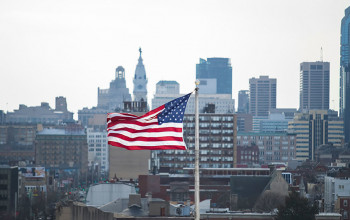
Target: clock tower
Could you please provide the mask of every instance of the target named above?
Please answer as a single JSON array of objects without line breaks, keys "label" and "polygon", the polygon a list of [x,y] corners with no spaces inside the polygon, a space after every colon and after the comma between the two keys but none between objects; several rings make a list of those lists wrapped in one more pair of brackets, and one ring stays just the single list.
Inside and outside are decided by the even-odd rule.
[{"label": "clock tower", "polygon": [[134,97],[134,101],[138,101],[137,102],[142,100],[146,102],[147,102],[147,84],[148,80],[147,80],[145,68],[143,64],[142,55],[141,57],[142,51],[140,47],[139,49],[140,55],[138,61],[138,63],[136,67],[135,74],[133,81],[134,87],[133,93]]}]

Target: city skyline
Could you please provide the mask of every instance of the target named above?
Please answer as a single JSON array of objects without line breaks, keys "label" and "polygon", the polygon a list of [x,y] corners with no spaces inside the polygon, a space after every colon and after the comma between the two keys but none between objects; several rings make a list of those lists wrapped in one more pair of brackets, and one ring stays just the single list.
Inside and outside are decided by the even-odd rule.
[{"label": "city skyline", "polygon": [[175,2],[152,1],[147,2],[139,1],[121,2],[107,1],[95,4],[89,1],[61,2],[25,1],[0,3],[0,45],[2,49],[0,55],[2,62],[0,66],[1,80],[0,85],[0,109],[11,112],[21,104],[29,106],[39,106],[41,102],[48,102],[53,108],[55,97],[62,96],[67,98],[68,110],[74,112],[76,119],[78,110],[87,107],[97,106],[97,87],[106,88],[110,81],[114,79],[114,71],[119,66],[124,66],[127,86],[129,91],[133,90],[132,82],[139,55],[138,48],[142,48],[143,62],[147,71],[148,85],[148,103],[153,97],[157,82],[161,80],[176,80],[180,85],[180,93],[193,91],[197,65],[200,58],[222,57],[231,59],[233,96],[237,103],[238,91],[249,89],[249,78],[265,75],[277,79],[277,108],[297,108],[299,104],[299,63],[304,62],[320,61],[322,47],[324,61],[330,62],[330,108],[338,111],[339,93],[340,28],[345,9],[350,6],[349,1],[303,1],[283,2],[275,0],[259,1],[245,1],[185,2]]}]

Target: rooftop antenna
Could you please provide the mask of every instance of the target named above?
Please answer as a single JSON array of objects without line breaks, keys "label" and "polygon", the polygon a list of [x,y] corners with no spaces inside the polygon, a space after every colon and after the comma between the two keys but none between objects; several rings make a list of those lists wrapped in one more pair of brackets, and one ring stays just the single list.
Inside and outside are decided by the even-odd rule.
[{"label": "rooftop antenna", "polygon": [[320,55],[320,61],[323,62],[323,48],[321,46]]}]

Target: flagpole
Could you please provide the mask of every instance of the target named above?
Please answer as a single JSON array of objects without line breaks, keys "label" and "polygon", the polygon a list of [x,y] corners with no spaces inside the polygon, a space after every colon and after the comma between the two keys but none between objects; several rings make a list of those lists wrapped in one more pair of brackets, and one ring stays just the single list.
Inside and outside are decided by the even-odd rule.
[{"label": "flagpole", "polygon": [[196,83],[195,94],[195,220],[200,220],[200,211],[199,204],[200,200],[199,189],[200,184],[199,183],[200,179],[199,181],[199,117],[198,98],[198,90],[199,90],[198,86],[200,82],[199,80],[196,80],[195,85]]}]

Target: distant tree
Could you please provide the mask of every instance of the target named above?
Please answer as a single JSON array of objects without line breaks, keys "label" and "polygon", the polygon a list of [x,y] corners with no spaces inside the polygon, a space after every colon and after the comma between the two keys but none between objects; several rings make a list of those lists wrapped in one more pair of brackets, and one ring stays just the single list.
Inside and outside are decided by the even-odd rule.
[{"label": "distant tree", "polygon": [[255,204],[254,209],[259,212],[270,212],[285,204],[285,198],[286,196],[276,192],[268,191],[266,192],[264,192],[260,197]]},{"label": "distant tree", "polygon": [[286,196],[285,205],[278,208],[278,214],[276,218],[276,220],[296,220],[294,219],[303,220],[315,220],[315,214],[319,213],[318,212],[318,207],[315,205],[311,205],[308,200],[307,198],[300,197],[300,195],[296,192],[291,192],[287,198]]}]

